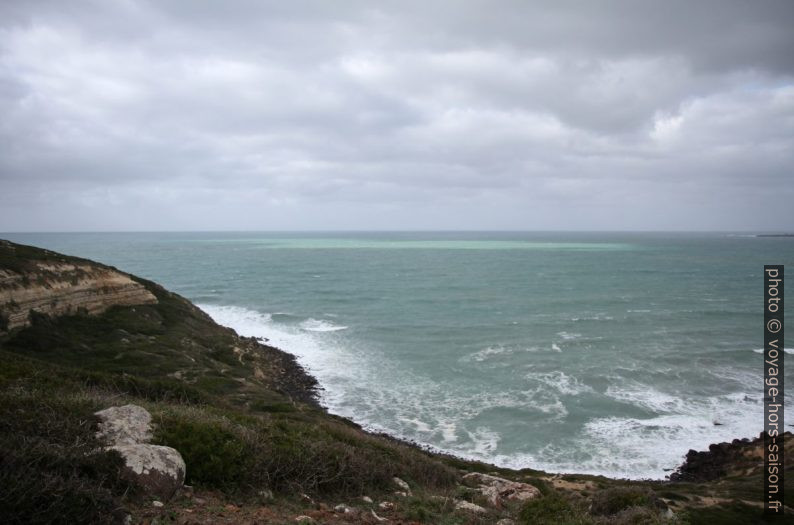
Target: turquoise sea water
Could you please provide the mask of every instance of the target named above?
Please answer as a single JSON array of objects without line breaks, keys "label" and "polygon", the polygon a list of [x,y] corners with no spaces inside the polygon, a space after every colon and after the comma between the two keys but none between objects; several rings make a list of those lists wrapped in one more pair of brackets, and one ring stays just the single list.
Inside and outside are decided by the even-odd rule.
[{"label": "turquoise sea water", "polygon": [[762,428],[762,264],[787,264],[794,271],[794,238],[764,238],[732,234],[595,233],[248,233],[0,234],[4,238],[98,260],[158,282],[195,302],[221,323],[295,354],[325,388],[322,401],[329,409],[362,424],[450,452],[513,467],[530,467],[559,472],[585,472],[635,478],[664,478],[690,448],[702,449],[713,442],[757,435]]}]

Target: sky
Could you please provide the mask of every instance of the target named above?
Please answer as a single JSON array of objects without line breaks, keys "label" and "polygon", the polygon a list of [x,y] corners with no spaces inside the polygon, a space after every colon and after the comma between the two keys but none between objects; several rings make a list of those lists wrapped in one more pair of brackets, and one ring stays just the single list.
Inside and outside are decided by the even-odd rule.
[{"label": "sky", "polygon": [[789,0],[430,1],[87,0],[1,0],[0,5],[0,231],[355,230],[689,230],[794,231],[794,3]]}]

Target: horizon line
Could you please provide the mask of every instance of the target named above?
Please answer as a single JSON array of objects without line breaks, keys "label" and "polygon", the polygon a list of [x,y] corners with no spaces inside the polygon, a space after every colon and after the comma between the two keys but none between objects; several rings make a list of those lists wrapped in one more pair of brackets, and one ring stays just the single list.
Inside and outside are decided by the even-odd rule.
[{"label": "horizon line", "polygon": [[769,234],[793,234],[794,230],[739,230],[735,229],[721,230],[694,229],[690,230],[674,229],[669,230],[661,229],[645,229],[629,230],[607,229],[562,229],[558,230],[530,229],[271,229],[258,229],[244,230],[228,229],[206,230],[186,230],[40,230],[0,231],[0,235],[39,234],[138,234],[161,233],[305,233],[712,233]]}]

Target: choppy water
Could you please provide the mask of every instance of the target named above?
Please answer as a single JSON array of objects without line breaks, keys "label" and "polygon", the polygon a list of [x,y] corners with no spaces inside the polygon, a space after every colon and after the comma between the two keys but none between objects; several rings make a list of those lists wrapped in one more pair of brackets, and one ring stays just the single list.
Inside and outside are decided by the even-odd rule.
[{"label": "choppy water", "polygon": [[297,355],[325,388],[322,402],[332,411],[366,425],[464,456],[509,466],[641,478],[662,478],[690,448],[703,448],[712,442],[756,435],[762,430],[762,264],[794,264],[794,239],[721,234],[487,233],[243,233],[163,233],[157,234],[4,234],[0,237],[99,260],[159,282],[197,303],[217,320],[245,335],[269,338],[271,343]]}]

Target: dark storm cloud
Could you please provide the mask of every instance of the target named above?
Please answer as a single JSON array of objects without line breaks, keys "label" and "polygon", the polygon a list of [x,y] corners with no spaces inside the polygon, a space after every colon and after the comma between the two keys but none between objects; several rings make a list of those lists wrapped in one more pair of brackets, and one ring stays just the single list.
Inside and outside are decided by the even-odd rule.
[{"label": "dark storm cloud", "polygon": [[607,2],[259,2],[97,0],[80,2],[2,2],[0,12],[0,229],[254,229],[267,228],[747,229],[794,226],[794,183],[790,174],[794,147],[794,8],[792,1]]}]

